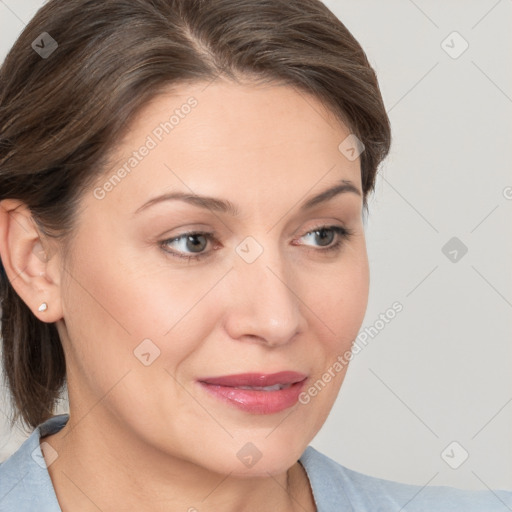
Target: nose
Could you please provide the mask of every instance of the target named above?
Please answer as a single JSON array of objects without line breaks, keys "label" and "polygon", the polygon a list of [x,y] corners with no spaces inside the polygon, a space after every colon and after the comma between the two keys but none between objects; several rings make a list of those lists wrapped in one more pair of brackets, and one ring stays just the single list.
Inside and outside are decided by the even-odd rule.
[{"label": "nose", "polygon": [[301,306],[303,302],[293,286],[295,274],[294,267],[283,261],[281,257],[271,257],[267,249],[257,260],[249,264],[242,260],[236,262],[234,269],[230,273],[230,286],[229,290],[230,298],[226,316],[225,327],[232,339],[260,342],[272,347],[280,346],[292,341],[296,335],[304,330],[306,321],[301,312]]}]

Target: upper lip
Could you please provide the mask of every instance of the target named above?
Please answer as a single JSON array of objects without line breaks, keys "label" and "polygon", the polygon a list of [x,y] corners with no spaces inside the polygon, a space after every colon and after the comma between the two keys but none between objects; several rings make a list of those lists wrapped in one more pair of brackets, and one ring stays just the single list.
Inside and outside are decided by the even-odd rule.
[{"label": "upper lip", "polygon": [[248,373],[197,379],[201,382],[209,384],[230,387],[248,386],[255,387],[263,387],[272,386],[278,384],[292,384],[303,381],[307,378],[307,375],[293,371],[284,371],[272,374],[252,373]]}]

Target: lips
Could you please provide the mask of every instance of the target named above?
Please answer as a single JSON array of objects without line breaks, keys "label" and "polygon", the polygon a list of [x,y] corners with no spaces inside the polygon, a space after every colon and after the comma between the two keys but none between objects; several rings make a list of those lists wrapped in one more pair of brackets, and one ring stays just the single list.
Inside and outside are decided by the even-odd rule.
[{"label": "lips", "polygon": [[288,408],[295,404],[307,378],[307,375],[292,371],[284,371],[272,374],[250,373],[198,379],[199,386],[211,395],[224,402],[244,411],[255,414],[272,414]]},{"label": "lips", "polygon": [[304,380],[307,376],[298,372],[286,371],[272,374],[264,374],[252,373],[233,375],[218,377],[199,379],[202,382],[209,384],[230,387],[266,387],[280,385],[290,385]]}]

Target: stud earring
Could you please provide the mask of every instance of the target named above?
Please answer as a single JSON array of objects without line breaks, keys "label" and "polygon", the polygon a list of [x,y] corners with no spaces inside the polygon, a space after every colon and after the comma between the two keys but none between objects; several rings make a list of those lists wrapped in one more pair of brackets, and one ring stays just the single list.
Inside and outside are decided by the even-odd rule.
[{"label": "stud earring", "polygon": [[38,311],[42,312],[47,310],[48,308],[48,306],[46,302],[44,302],[38,307]]}]

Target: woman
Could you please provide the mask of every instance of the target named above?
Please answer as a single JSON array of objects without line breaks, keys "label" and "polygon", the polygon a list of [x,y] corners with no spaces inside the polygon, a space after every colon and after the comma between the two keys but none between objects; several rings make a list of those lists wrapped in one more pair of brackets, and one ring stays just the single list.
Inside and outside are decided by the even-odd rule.
[{"label": "woman", "polygon": [[[442,487],[425,488],[378,479],[345,468],[308,446],[327,418],[348,368],[338,358],[349,351],[361,325],[367,305],[369,279],[363,219],[378,167],[390,148],[390,127],[376,77],[358,43],[339,20],[318,0],[249,0],[51,0],[37,13],[11,50],[0,72],[0,254],[3,266],[2,295],[3,364],[16,415],[34,432],[0,468],[0,511],[141,510],[277,510],[281,511],[400,510],[499,510],[512,505],[511,493],[500,491],[463,491]],[[70,415],[52,415],[61,391],[68,390]]]}]

